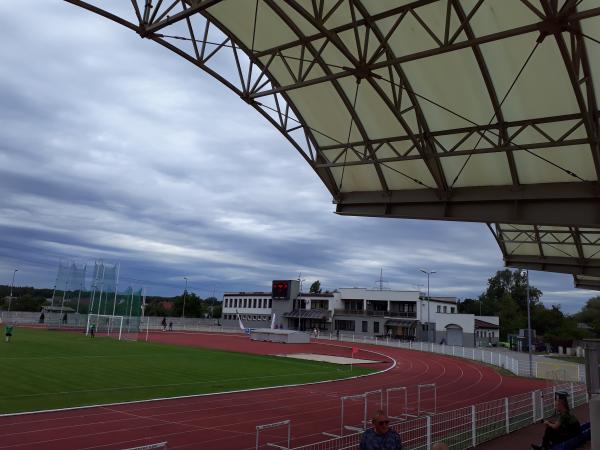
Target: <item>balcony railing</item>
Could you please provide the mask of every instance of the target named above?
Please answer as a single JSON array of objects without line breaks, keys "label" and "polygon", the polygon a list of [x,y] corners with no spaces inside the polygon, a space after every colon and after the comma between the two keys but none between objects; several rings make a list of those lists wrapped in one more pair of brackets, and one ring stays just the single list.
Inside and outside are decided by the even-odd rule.
[{"label": "balcony railing", "polygon": [[416,318],[416,312],[383,311],[369,310],[362,310],[340,309],[335,309],[334,312],[335,314],[346,315],[366,316],[383,317],[389,317],[412,318]]}]

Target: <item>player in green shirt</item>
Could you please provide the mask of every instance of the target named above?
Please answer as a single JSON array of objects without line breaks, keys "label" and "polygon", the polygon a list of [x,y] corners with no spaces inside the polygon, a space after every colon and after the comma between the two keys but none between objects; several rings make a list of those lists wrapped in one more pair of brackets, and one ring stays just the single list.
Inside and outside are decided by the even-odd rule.
[{"label": "player in green shirt", "polygon": [[13,332],[13,325],[10,324],[6,324],[5,329],[5,342],[10,342]]}]

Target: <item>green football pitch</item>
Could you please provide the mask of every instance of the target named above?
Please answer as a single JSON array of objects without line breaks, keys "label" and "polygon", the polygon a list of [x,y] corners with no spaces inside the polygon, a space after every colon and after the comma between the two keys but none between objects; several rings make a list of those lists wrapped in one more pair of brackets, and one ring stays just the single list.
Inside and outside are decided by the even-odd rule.
[{"label": "green football pitch", "polygon": [[0,385],[0,414],[178,396],[219,392],[338,379],[369,373],[370,369],[355,367],[352,371],[346,366],[285,358],[143,342],[120,341],[107,337],[91,338],[75,333],[17,328],[10,343],[0,342],[0,368],[2,381]]}]

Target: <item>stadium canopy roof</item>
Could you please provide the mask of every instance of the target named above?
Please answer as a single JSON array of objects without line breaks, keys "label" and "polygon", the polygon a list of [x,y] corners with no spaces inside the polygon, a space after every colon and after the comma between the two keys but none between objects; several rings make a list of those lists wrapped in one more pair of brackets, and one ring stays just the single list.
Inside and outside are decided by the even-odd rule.
[{"label": "stadium canopy roof", "polygon": [[338,214],[349,215],[484,222],[492,229],[508,265],[594,276],[600,275],[600,246],[596,227],[600,227],[600,160],[598,94],[600,90],[600,0],[244,0],[177,0],[85,1],[65,0],[110,19],[171,50],[217,79],[259,112],[286,137],[312,167],[333,196]]}]

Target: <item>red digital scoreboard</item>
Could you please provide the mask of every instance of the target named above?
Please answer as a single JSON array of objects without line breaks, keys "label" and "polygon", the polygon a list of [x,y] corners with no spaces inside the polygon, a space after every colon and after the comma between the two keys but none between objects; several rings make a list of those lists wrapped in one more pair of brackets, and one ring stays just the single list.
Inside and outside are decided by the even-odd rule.
[{"label": "red digital scoreboard", "polygon": [[276,280],[272,282],[272,299],[289,300],[290,298],[290,282],[286,280]]}]

